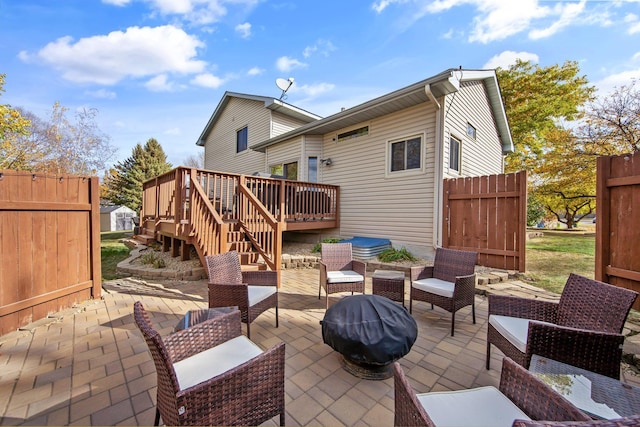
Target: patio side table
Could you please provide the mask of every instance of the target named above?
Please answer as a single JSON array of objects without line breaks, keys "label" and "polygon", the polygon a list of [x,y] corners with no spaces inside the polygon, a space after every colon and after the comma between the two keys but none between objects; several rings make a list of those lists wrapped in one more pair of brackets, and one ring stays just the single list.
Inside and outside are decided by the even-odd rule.
[{"label": "patio side table", "polygon": [[404,308],[404,287],[405,275],[403,271],[383,270],[375,270],[372,276],[372,294],[382,296],[390,299],[393,301],[401,302]]},{"label": "patio side table", "polygon": [[205,321],[239,309],[236,305],[232,307],[220,307],[204,309],[188,310],[175,327],[173,332],[177,332]]}]

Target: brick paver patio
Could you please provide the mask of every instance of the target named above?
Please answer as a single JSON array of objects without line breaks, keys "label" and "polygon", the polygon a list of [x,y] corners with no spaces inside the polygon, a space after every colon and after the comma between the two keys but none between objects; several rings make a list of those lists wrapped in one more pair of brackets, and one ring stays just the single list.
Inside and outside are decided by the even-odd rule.
[{"label": "brick paver patio", "polygon": [[[133,320],[132,313],[134,301],[141,300],[161,334],[169,334],[186,310],[207,307],[206,281],[156,283],[133,279],[123,279],[106,283],[102,299],[84,303],[55,317],[37,322],[28,329],[0,337],[0,425],[153,425],[155,410],[155,369],[146,345]],[[320,322],[324,314],[324,298],[318,299],[318,271],[314,269],[282,270],[282,286],[280,290],[280,327],[275,329],[274,310],[264,313],[252,325],[252,340],[265,349],[280,341],[286,342],[286,425],[355,426],[393,426],[393,379],[374,381],[356,378],[343,369],[340,355],[322,342]],[[487,299],[479,294],[476,298],[477,324],[472,324],[470,307],[457,312],[455,337],[449,336],[450,314],[438,308],[431,310],[428,304],[416,303],[413,314],[418,324],[419,336],[411,351],[400,363],[417,392],[459,389],[498,384],[502,356],[497,349],[492,352],[492,370],[484,369],[486,335]],[[493,291],[524,294],[538,291],[508,284],[498,284]],[[277,426],[277,417],[264,424]],[[371,280],[367,278],[367,293],[371,293]],[[329,303],[335,302],[341,295],[333,295]]]}]

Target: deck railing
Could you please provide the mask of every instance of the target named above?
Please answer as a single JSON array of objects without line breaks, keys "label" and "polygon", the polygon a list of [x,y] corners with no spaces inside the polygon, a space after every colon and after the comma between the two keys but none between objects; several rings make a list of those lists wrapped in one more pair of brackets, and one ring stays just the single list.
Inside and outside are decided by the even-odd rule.
[{"label": "deck railing", "polygon": [[302,221],[307,229],[314,228],[311,222],[324,223],[316,228],[335,227],[337,223],[339,187],[330,185],[225,173],[183,167],[179,167],[144,183],[142,217],[144,224],[153,223],[156,231],[160,225],[164,234],[170,229],[172,236],[194,243],[202,260],[206,255],[227,252],[227,235],[232,224],[239,227],[256,252],[260,254],[266,264],[275,270],[280,263],[282,231],[287,230],[287,224],[297,223],[295,229],[301,229]]}]

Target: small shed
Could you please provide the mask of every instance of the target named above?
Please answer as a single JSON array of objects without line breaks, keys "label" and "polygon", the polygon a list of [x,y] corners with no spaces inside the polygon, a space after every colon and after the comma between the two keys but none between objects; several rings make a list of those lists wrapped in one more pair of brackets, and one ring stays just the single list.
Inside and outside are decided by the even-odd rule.
[{"label": "small shed", "polygon": [[125,206],[100,206],[100,232],[117,231],[126,231],[135,229],[133,219],[136,215],[135,211]]}]

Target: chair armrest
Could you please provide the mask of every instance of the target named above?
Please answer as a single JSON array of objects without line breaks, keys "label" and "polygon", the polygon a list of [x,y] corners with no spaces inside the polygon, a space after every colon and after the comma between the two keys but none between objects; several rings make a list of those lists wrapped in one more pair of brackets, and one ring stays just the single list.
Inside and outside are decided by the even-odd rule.
[{"label": "chair armrest", "polygon": [[319,260],[318,264],[318,268],[320,273],[319,276],[319,281],[320,285],[325,285],[327,282],[327,272],[328,268],[326,264]]},{"label": "chair armrest", "polygon": [[433,274],[434,266],[428,266],[420,267],[422,266],[410,267],[410,281],[412,282],[416,280],[419,280],[427,278],[433,278]]},{"label": "chair armrest", "polygon": [[475,273],[470,275],[464,276],[456,276],[456,280],[454,288],[454,298],[458,295],[468,295],[475,296],[476,275]]},{"label": "chair armrest", "polygon": [[241,311],[247,309],[248,305],[248,284],[246,283],[239,284],[235,283],[208,283],[209,295],[209,308],[214,307],[237,306]]},{"label": "chair armrest", "polygon": [[620,334],[580,329],[555,325],[540,324],[531,322],[529,326],[527,345],[527,366],[529,365],[531,356],[535,354],[607,376],[616,379],[620,379],[620,366],[622,358],[622,347],[624,340],[624,335]]},{"label": "chair armrest", "polygon": [[539,419],[557,421],[587,421],[592,419],[577,408],[565,398],[548,386],[542,381],[506,356],[503,361],[499,388],[502,393],[531,418],[535,420]]},{"label": "chair armrest", "polygon": [[278,286],[278,275],[277,271],[269,270],[262,270],[258,271],[242,271],[243,282],[250,285],[263,286]]},{"label": "chair armrest", "polygon": [[[265,403],[265,396],[269,396],[269,408],[262,408],[267,412],[275,407],[280,408],[284,411],[284,393],[285,343],[280,343],[242,364],[220,375],[177,393],[177,409],[184,407],[185,411],[180,417],[184,424],[193,425],[257,425],[261,423],[264,416],[262,411],[251,411],[248,418],[245,410],[235,408],[245,408],[248,402]],[[207,411],[199,411],[205,401],[209,407]]]},{"label": "chair armrest", "polygon": [[241,314],[239,310],[235,310],[229,313],[224,314],[197,324],[190,327],[171,334],[163,338],[164,343],[173,363],[223,343],[242,334],[241,325]]},{"label": "chair armrest", "polygon": [[356,260],[352,260],[351,263],[351,269],[364,277],[366,277],[366,263],[362,261]]},{"label": "chair armrest", "polygon": [[509,296],[490,294],[488,299],[489,303],[489,315],[493,314],[541,321],[545,321],[551,323],[556,323],[557,315],[557,310],[558,304],[554,302]]},{"label": "chair armrest", "polygon": [[609,420],[602,420],[580,421],[573,422],[565,421],[567,422],[549,421],[532,421],[518,420],[514,421],[512,427],[572,427],[570,426],[579,427],[587,427],[591,426],[596,427],[637,427],[640,423],[640,415],[633,415],[631,416]]}]

